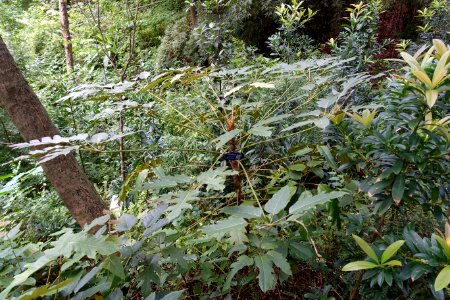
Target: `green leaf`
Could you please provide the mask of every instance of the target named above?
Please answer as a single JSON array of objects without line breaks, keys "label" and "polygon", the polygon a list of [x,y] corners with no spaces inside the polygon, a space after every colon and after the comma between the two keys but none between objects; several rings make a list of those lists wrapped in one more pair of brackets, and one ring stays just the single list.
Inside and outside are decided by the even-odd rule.
[{"label": "green leaf", "polygon": [[123,266],[120,258],[116,256],[109,256],[104,260],[103,264],[103,268],[108,270],[113,274],[119,278],[123,280],[125,279],[125,274]]},{"label": "green leaf", "polygon": [[380,193],[385,190],[385,188],[393,181],[389,180],[385,180],[383,181],[379,181],[372,185],[368,191],[368,195],[369,197],[373,197],[375,195]]},{"label": "green leaf", "polygon": [[81,291],[77,293],[76,294],[71,300],[79,300],[90,299],[90,297],[98,293],[104,293],[109,290],[111,286],[111,282],[106,281],[102,281],[104,282],[101,282],[97,285],[87,289],[88,290]]},{"label": "green leaf", "polygon": [[75,294],[76,293],[90,281],[101,269],[101,265],[98,265],[92,269],[79,281],[74,290]]},{"label": "green leaf", "polygon": [[286,274],[288,275],[292,275],[291,267],[290,266],[287,260],[281,253],[271,250],[267,252],[267,255],[271,258],[272,262]]},{"label": "green leaf", "polygon": [[392,196],[394,201],[398,202],[402,200],[405,189],[405,176],[403,175],[397,175],[392,188]]},{"label": "green leaf", "polygon": [[120,232],[128,231],[136,224],[138,220],[135,216],[128,214],[122,214],[120,217],[119,222],[116,226],[116,230]]},{"label": "green leaf", "polygon": [[42,296],[49,296],[61,291],[61,289],[73,281],[73,278],[69,278],[64,281],[52,286],[49,285],[49,284],[35,288],[25,294],[24,294],[17,300],[26,300],[41,299]]},{"label": "green leaf", "polygon": [[134,191],[134,199],[137,199],[139,192],[143,190],[143,184],[149,173],[149,169],[145,169],[140,172],[139,173],[136,180]]},{"label": "green leaf", "polygon": [[335,171],[338,167],[330,150],[329,147],[325,146],[317,146],[317,148],[322,155],[326,160],[329,165],[330,165]]},{"label": "green leaf", "polygon": [[396,260],[393,260],[389,261],[383,264],[385,266],[402,266],[402,263],[400,261]]},{"label": "green leaf", "polygon": [[193,207],[192,206],[189,202],[193,201],[197,199],[198,191],[194,191],[190,190],[192,191],[181,191],[175,194],[168,194],[167,196],[171,198],[166,202],[175,203],[175,205],[171,206],[169,206],[166,210],[171,212],[166,216],[169,221],[172,221],[177,218],[181,215],[184,209],[190,209]]},{"label": "green leaf", "polygon": [[307,167],[303,164],[295,164],[289,167],[289,169],[293,171],[301,172],[305,170],[306,168]]},{"label": "green leaf", "polygon": [[352,235],[356,242],[363,251],[378,264],[379,264],[379,259],[376,254],[374,250],[372,249],[370,245],[361,238],[353,234]]},{"label": "green leaf", "polygon": [[289,201],[295,193],[296,191],[296,187],[289,186],[285,186],[275,193],[269,201],[265,204],[264,209],[265,211],[274,215],[279,213],[279,212],[285,208]]},{"label": "green leaf", "polygon": [[148,228],[152,226],[157,222],[164,212],[168,207],[167,203],[162,203],[161,201],[156,207],[156,208],[147,213],[142,219],[141,224],[143,227]]},{"label": "green leaf", "polygon": [[184,184],[189,183],[191,182],[191,178],[183,175],[169,176],[162,174],[157,177],[159,178],[153,181],[153,182],[142,184],[141,189],[142,190],[158,190],[164,188],[176,187],[179,184]]},{"label": "green leaf", "polygon": [[395,242],[386,248],[383,253],[381,258],[381,262],[382,264],[388,261],[399,249],[405,242],[404,240],[400,240]]},{"label": "green leaf", "polygon": [[353,271],[370,269],[375,268],[379,265],[376,264],[368,261],[355,261],[357,262],[352,262],[348,264],[347,264],[343,267],[342,271]]},{"label": "green leaf", "polygon": [[330,124],[330,120],[326,117],[321,117],[323,118],[314,119],[313,121],[314,125],[318,127],[318,128],[325,129]]},{"label": "green leaf", "polygon": [[31,293],[26,293],[28,294],[23,295],[18,299],[21,300],[30,300],[37,299],[46,294],[48,290],[49,285],[47,284],[48,285],[41,286],[34,289],[33,289]]},{"label": "green leaf", "polygon": [[450,266],[446,266],[438,275],[436,278],[434,285],[435,292],[443,289],[447,287],[450,283]]},{"label": "green leaf", "polygon": [[224,234],[236,229],[244,229],[247,224],[246,220],[242,218],[237,218],[231,217],[228,219],[218,221],[216,224],[211,225],[207,225],[200,228],[201,231],[208,235],[212,235],[215,234],[220,233]]},{"label": "green leaf", "polygon": [[[316,206],[316,205],[323,204],[333,199],[341,197],[347,194],[346,192],[338,191],[334,191],[330,193],[323,193],[313,196],[309,196],[311,195],[309,191],[304,191],[299,199],[294,205],[290,207],[289,212],[292,214],[296,214],[304,212],[309,210]],[[306,196],[301,197],[305,194]]]},{"label": "green leaf", "polygon": [[261,256],[255,256],[254,259],[255,265],[258,269],[259,271],[258,276],[259,286],[263,292],[266,292],[274,288],[275,284],[275,277],[273,272],[272,263],[272,262],[269,256],[265,255]]},{"label": "green leaf", "polygon": [[7,233],[6,238],[6,239],[10,241],[14,239],[20,231],[20,228],[22,224],[22,222],[19,223],[19,224],[14,227]]},{"label": "green leaf", "polygon": [[216,149],[220,149],[222,147],[228,142],[232,139],[236,137],[238,134],[242,132],[242,130],[240,129],[235,129],[230,131],[229,131],[222,135],[212,141],[213,143],[217,143],[216,148]]},{"label": "green leaf", "polygon": [[258,136],[265,137],[270,137],[272,134],[272,129],[271,127],[263,126],[256,126],[258,127],[254,127],[249,130],[248,133]]},{"label": "green leaf", "polygon": [[256,218],[260,218],[262,215],[262,210],[261,208],[247,205],[242,205],[238,206],[232,206],[226,207],[222,209],[221,210],[222,213],[225,213],[235,217],[241,217],[249,219]]},{"label": "green leaf", "polygon": [[105,215],[100,217],[99,217],[95,219],[89,224],[84,226],[83,230],[87,232],[89,231],[96,226],[101,226],[105,224],[110,220],[110,215]]},{"label": "green leaf", "polygon": [[182,295],[183,295],[185,290],[183,289],[184,290],[170,292],[163,297],[159,299],[163,300],[176,300],[181,299]]},{"label": "green leaf", "polygon": [[314,122],[314,120],[305,120],[307,121],[302,121],[294,124],[282,130],[282,132],[283,132],[295,129],[299,127],[305,126],[306,125],[313,124]]},{"label": "green leaf", "polygon": [[197,178],[197,182],[201,184],[206,184],[206,190],[208,191],[212,190],[219,191],[223,191],[225,187],[225,183],[226,179],[227,176],[231,176],[237,174],[237,172],[232,170],[227,170],[227,166],[222,166],[224,167],[219,167],[215,169],[210,169],[200,174]]},{"label": "green leaf", "polygon": [[228,273],[227,278],[224,284],[223,289],[224,292],[229,290],[231,286],[231,282],[233,278],[239,271],[245,267],[251,266],[254,263],[253,258],[251,258],[246,255],[243,255],[238,257],[237,261],[231,264],[231,271]]},{"label": "green leaf", "polygon": [[262,125],[265,125],[270,124],[276,122],[277,122],[291,116],[293,114],[282,114],[280,115],[268,118],[264,120],[257,122],[254,126],[254,127],[258,127]]},{"label": "green leaf", "polygon": [[446,254],[449,259],[450,257],[450,246],[447,242],[447,238],[445,239],[440,236],[433,234],[433,235],[443,249],[445,254]]}]

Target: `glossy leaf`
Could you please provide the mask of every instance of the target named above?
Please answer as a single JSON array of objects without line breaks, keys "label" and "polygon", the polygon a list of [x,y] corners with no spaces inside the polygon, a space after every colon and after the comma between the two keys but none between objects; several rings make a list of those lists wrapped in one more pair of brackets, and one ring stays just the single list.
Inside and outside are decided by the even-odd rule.
[{"label": "glossy leaf", "polygon": [[398,241],[397,241],[388,246],[384,251],[381,258],[381,262],[382,264],[388,261],[400,248],[405,242],[404,240],[400,240]]},{"label": "glossy leaf", "polygon": [[354,271],[370,269],[378,267],[378,265],[374,263],[367,261],[356,261],[348,264],[343,267],[342,271]]},{"label": "glossy leaf", "polygon": [[437,291],[441,290],[447,287],[450,283],[450,266],[446,266],[445,268],[441,270],[436,278],[434,285],[434,289]]},{"label": "glossy leaf", "polygon": [[375,252],[370,245],[361,238],[355,235],[352,235],[355,240],[360,248],[372,259],[378,264],[379,263],[379,259]]},{"label": "glossy leaf", "polygon": [[400,175],[396,176],[392,189],[392,196],[394,201],[398,202],[402,200],[405,189],[405,176],[403,175]]}]

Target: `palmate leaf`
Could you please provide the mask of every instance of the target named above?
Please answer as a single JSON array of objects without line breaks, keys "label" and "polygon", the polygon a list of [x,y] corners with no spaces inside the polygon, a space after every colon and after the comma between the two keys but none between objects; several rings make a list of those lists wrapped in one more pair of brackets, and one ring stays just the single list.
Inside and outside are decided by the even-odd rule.
[{"label": "palmate leaf", "polygon": [[259,255],[254,257],[254,262],[259,271],[258,276],[258,280],[260,289],[264,292],[266,292],[274,288],[275,286],[275,278],[272,266],[272,261],[268,255]]},{"label": "palmate leaf", "polygon": [[231,270],[228,274],[222,290],[225,292],[229,290],[231,286],[231,282],[234,276],[241,270],[246,267],[250,266],[254,264],[254,260],[246,255],[243,255],[238,257],[237,261],[231,264]]},{"label": "palmate leaf", "polygon": [[123,280],[125,279],[125,272],[120,257],[116,256],[108,256],[103,262],[102,264],[103,268],[109,271],[114,275]]},{"label": "palmate leaf", "polygon": [[128,231],[136,224],[138,220],[135,216],[128,214],[122,214],[120,217],[119,222],[116,227],[116,230],[120,232]]},{"label": "palmate leaf", "polygon": [[209,170],[202,173],[197,177],[197,182],[200,184],[206,184],[206,190],[208,191],[212,190],[221,191],[225,188],[225,181],[227,176],[229,176],[237,174],[237,172],[232,170],[227,170],[226,166],[222,167],[221,167],[214,169],[209,169]]},{"label": "palmate leaf", "polygon": [[271,259],[274,264],[279,268],[287,275],[292,275],[291,267],[290,266],[286,258],[280,253],[276,251],[271,250],[267,252],[267,254]]},{"label": "palmate leaf", "polygon": [[169,206],[166,210],[171,212],[167,216],[168,221],[172,221],[177,218],[182,214],[183,210],[192,208],[192,206],[189,202],[199,199],[197,196],[199,192],[195,190],[191,190],[189,191],[181,191],[174,194],[167,194],[161,197],[161,200],[168,203],[175,203],[175,205]]}]

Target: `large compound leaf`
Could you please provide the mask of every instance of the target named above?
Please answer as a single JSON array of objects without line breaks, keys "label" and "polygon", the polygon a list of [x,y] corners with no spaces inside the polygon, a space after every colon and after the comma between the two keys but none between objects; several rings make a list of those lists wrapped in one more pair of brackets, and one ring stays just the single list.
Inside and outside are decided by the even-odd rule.
[{"label": "large compound leaf", "polygon": [[192,191],[181,191],[175,194],[167,194],[165,198],[168,200],[164,201],[170,203],[175,203],[175,205],[171,206],[170,206],[166,209],[171,212],[167,215],[167,220],[171,221],[177,218],[182,214],[183,210],[192,208],[192,206],[189,202],[193,201],[197,199],[198,191],[190,190]]},{"label": "large compound leaf", "polygon": [[236,137],[242,130],[240,129],[235,129],[230,131],[229,131],[212,141],[213,143],[217,143],[216,148],[216,149],[220,149],[222,147],[232,139]]},{"label": "large compound leaf", "polygon": [[208,191],[212,190],[219,191],[223,191],[225,187],[225,181],[227,176],[231,176],[232,175],[237,174],[237,172],[232,170],[227,170],[226,166],[222,167],[221,167],[214,169],[210,169],[200,174],[197,178],[197,182],[201,184],[205,184],[206,186],[206,190]]}]

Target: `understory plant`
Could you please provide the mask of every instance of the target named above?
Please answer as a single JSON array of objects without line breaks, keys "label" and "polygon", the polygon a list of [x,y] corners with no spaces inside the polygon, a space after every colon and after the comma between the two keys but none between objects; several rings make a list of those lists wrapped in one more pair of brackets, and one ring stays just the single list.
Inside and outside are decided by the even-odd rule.
[{"label": "understory plant", "polygon": [[[371,206],[379,221],[370,242],[375,242],[377,236],[382,238],[375,248],[370,246],[358,236],[353,236],[360,247],[370,257],[370,261],[357,261],[346,265],[343,271],[368,270],[359,273],[357,282],[361,281],[372,287],[377,284],[382,290],[376,291],[366,290],[366,285],[356,286],[354,292],[377,298],[385,298],[400,294],[410,297],[414,295],[432,295],[438,299],[444,299],[445,295],[444,289],[448,284],[447,234],[433,235],[431,239],[420,237],[410,225],[403,232],[403,241],[388,230],[385,236],[381,231],[388,211],[394,210],[402,213],[418,207],[431,213],[438,220],[443,221],[448,217],[449,193],[448,169],[449,125],[448,107],[449,103],[448,88],[450,82],[448,73],[450,49],[440,40],[433,40],[433,46],[428,49],[424,47],[413,56],[402,52],[403,62],[407,64],[402,75],[394,75],[387,88],[389,92],[379,100],[378,104],[358,108],[352,107],[342,110],[336,108],[331,118],[341,136],[344,147],[338,145],[336,150],[341,170],[352,168],[364,177],[359,188],[371,199]],[[402,259],[391,259],[406,241],[411,256],[400,250]]]}]

